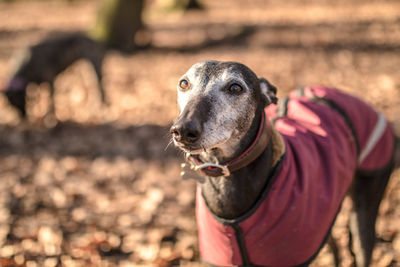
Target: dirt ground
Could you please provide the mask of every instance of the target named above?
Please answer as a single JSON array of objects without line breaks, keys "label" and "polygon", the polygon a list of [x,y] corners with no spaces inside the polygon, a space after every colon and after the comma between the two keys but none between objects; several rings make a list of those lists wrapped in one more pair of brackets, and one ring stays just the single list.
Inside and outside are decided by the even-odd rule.
[{"label": "dirt ground", "polygon": [[[153,47],[130,55],[109,51],[104,66],[104,84],[111,105],[101,106],[93,71],[86,61],[77,62],[58,77],[56,84],[56,113],[58,125],[50,127],[42,120],[48,106],[48,89],[45,85],[29,87],[28,122],[20,122],[16,113],[0,94],[0,266],[161,266],[200,266],[194,212],[195,181],[182,181],[179,176],[182,157],[169,143],[168,127],[177,114],[175,88],[178,79],[194,62],[206,59],[241,61],[277,86],[280,97],[297,87],[308,84],[332,85],[365,98],[400,127],[400,3],[396,1],[327,0],[277,1],[207,0],[205,12],[165,13],[151,0],[145,14],[145,20],[152,34]],[[88,30],[93,24],[96,12],[96,1],[78,1],[68,4],[30,1],[26,3],[10,4],[0,3],[0,86],[5,85],[12,67],[14,53],[23,47],[35,43],[48,34],[65,31]],[[377,223],[378,238],[372,266],[400,266],[400,174],[399,170],[390,181]],[[351,203],[347,198],[332,232],[338,243],[343,266],[351,266],[346,224]],[[332,257],[328,248],[324,248],[312,266],[332,266]]]}]

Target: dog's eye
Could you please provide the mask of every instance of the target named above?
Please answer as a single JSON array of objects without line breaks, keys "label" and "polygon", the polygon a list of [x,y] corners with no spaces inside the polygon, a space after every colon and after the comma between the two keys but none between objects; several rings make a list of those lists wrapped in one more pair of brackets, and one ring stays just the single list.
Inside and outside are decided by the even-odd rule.
[{"label": "dog's eye", "polygon": [[184,79],[179,82],[179,87],[183,90],[185,90],[189,89],[190,86],[188,81]]},{"label": "dog's eye", "polygon": [[229,88],[229,92],[234,93],[238,93],[242,91],[243,89],[240,85],[236,84],[232,84]]}]

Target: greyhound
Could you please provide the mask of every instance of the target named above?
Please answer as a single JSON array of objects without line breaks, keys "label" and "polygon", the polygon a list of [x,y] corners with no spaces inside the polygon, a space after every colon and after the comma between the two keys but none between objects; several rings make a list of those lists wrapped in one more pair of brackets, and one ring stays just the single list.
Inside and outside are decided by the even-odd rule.
[{"label": "greyhound", "polygon": [[28,83],[48,83],[50,87],[51,102],[50,113],[54,113],[54,102],[53,98],[54,90],[54,82],[58,74],[59,74],[76,61],[80,59],[86,59],[93,65],[98,81],[98,88],[100,92],[102,102],[105,103],[105,93],[102,84],[102,64],[106,51],[106,47],[81,33],[69,33],[58,37],[45,39],[39,43],[23,50],[20,54],[20,56],[16,63],[16,67],[5,91],[5,94],[11,105],[18,109],[22,117],[26,118],[26,91]]},{"label": "greyhound", "polygon": [[382,115],[360,100],[338,90],[319,86],[307,87],[290,94],[290,98],[281,99],[277,106],[277,89],[264,78],[258,78],[255,73],[243,64],[232,62],[204,61],[192,66],[182,77],[177,85],[179,116],[170,129],[174,144],[185,153],[187,163],[183,165],[183,176],[198,179],[196,203],[196,214],[199,236],[200,250],[203,260],[211,266],[306,266],[314,259],[329,236],[330,230],[346,193],[350,194],[354,204],[349,224],[351,234],[351,248],[356,266],[369,266],[375,239],[375,223],[379,205],[391,173],[400,160],[399,138],[395,136],[390,125]]}]

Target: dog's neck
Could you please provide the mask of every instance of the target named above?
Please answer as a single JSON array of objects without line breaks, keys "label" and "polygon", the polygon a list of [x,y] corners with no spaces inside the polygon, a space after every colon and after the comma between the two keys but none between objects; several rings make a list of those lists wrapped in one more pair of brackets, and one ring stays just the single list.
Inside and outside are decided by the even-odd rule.
[{"label": "dog's neck", "polygon": [[[214,214],[220,217],[229,219],[236,218],[242,215],[252,207],[259,197],[267,181],[270,172],[281,156],[284,152],[284,146],[282,138],[275,128],[271,124],[270,139],[269,144],[263,153],[255,160],[245,167],[232,173],[227,177],[206,177],[204,183],[201,184],[202,193],[208,206]],[[249,147],[256,137],[262,115],[257,115],[254,119],[248,131],[239,142],[234,153],[230,151],[223,151],[223,149],[215,149],[209,152],[202,153],[201,158],[205,161],[215,159],[222,163],[232,159],[225,156],[230,154],[231,157],[236,157]],[[271,123],[267,118],[266,123]]]}]

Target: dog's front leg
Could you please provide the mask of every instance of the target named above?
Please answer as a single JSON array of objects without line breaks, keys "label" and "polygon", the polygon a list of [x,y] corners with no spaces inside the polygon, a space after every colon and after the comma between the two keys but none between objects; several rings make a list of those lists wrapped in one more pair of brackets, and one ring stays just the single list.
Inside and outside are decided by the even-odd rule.
[{"label": "dog's front leg", "polygon": [[103,54],[101,55],[95,54],[97,55],[93,55],[90,57],[88,57],[88,59],[91,63],[94,69],[97,79],[97,87],[99,91],[102,103],[107,105],[110,103],[107,100],[104,87],[103,88],[103,83],[102,66],[104,58],[104,54],[106,52],[102,52]]},{"label": "dog's front leg", "polygon": [[47,113],[44,118],[44,122],[46,126],[50,127],[55,126],[56,122],[55,110],[54,91],[55,93],[54,82],[52,81],[50,82],[49,83],[49,103],[49,109]]}]

